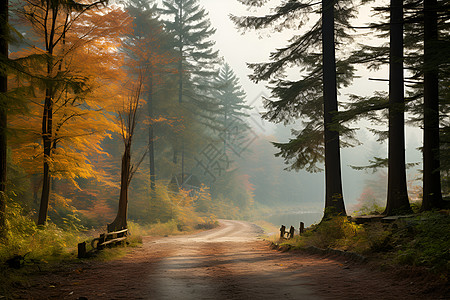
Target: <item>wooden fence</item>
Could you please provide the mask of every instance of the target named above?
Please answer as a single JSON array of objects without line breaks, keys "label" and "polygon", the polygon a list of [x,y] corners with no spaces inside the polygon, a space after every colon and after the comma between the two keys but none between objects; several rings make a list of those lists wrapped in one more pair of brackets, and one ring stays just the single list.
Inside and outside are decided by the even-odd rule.
[{"label": "wooden fence", "polygon": [[[114,232],[102,233],[99,238],[94,238],[91,243],[92,248],[95,249],[101,250],[105,248],[106,246],[111,245],[109,246],[121,244],[127,237],[128,233],[128,229],[124,229],[119,231]],[[82,258],[87,257],[86,246],[86,242],[83,242],[78,244],[78,258]]]},{"label": "wooden fence", "polygon": [[[294,226],[290,226],[290,227],[289,231],[287,231],[285,226],[283,225],[281,225],[280,232],[280,239],[288,238],[293,238],[294,236],[295,230]],[[304,232],[304,223],[302,222],[300,222],[299,231],[299,235],[302,235]]]}]

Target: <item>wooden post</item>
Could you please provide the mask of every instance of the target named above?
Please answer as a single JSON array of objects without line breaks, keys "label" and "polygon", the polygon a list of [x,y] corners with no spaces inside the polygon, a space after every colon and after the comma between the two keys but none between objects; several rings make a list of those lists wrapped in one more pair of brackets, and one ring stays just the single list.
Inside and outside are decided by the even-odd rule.
[{"label": "wooden post", "polygon": [[86,242],[81,242],[83,243],[78,243],[78,258],[85,258],[86,256]]},{"label": "wooden post", "polygon": [[294,236],[295,228],[292,226],[291,225],[289,232],[289,238],[293,238]]},{"label": "wooden post", "polygon": [[302,235],[304,232],[304,223],[302,222],[300,222],[299,233],[299,235]]},{"label": "wooden post", "polygon": [[286,228],[283,224],[280,229],[280,239],[283,239],[285,234]]}]

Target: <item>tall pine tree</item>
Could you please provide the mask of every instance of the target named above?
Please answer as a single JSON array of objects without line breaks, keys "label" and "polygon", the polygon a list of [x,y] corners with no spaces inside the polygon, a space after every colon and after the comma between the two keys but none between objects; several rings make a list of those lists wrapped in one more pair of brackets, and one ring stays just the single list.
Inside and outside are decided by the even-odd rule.
[{"label": "tall pine tree", "polygon": [[[326,183],[325,216],[337,214],[346,215],[342,192],[340,161],[340,128],[334,120],[338,109],[337,96],[337,89],[350,83],[354,69],[344,61],[336,60],[335,49],[337,44],[342,44],[350,38],[346,31],[349,26],[348,21],[353,14],[351,2],[322,1],[320,7],[317,2],[309,1],[301,2],[292,0],[283,2],[274,9],[274,13],[260,17],[231,17],[240,28],[260,29],[270,27],[279,30],[286,28],[302,28],[314,15],[318,16],[317,21],[306,31],[292,37],[287,46],[272,53],[268,63],[254,64],[249,65],[253,70],[251,77],[254,81],[269,81],[272,97],[278,100],[266,100],[265,106],[268,110],[264,117],[271,121],[288,123],[300,119],[304,128],[291,132],[296,136],[287,143],[273,143],[280,151],[277,155],[283,157],[287,163],[292,163],[290,169],[306,169],[313,172],[320,171],[316,163],[325,162],[325,179]],[[297,66],[300,72],[300,79],[296,81],[286,80],[285,71],[292,66]],[[246,5],[262,6],[266,1],[240,1]],[[323,118],[319,118],[319,112],[323,112]]]},{"label": "tall pine tree", "polygon": [[218,75],[216,84],[217,88],[215,97],[217,98],[223,115],[223,128],[220,132],[220,137],[223,142],[224,150],[224,154],[228,148],[240,155],[240,149],[236,149],[233,144],[239,143],[239,139],[243,138],[249,128],[244,119],[248,114],[244,111],[252,108],[244,103],[246,95],[239,83],[239,80],[229,65],[225,63],[220,70]]},{"label": "tall pine tree", "polygon": [[384,214],[390,215],[400,213],[407,213],[411,211],[408,197],[406,179],[405,149],[404,116],[405,105],[404,92],[403,46],[403,0],[391,0],[390,7],[390,44],[389,67],[389,121],[388,154],[388,180],[387,203]]},{"label": "tall pine tree", "polygon": [[142,95],[146,98],[148,119],[148,149],[150,176],[150,186],[153,196],[156,187],[155,136],[155,130],[156,122],[154,121],[158,116],[156,111],[158,107],[156,94],[158,86],[163,82],[169,73],[175,73],[172,68],[167,67],[176,61],[173,50],[169,45],[173,45],[172,36],[163,31],[163,25],[157,16],[157,9],[155,3],[141,0],[130,0],[128,4],[127,10],[133,18],[134,28],[133,33],[128,37],[126,51],[130,57],[143,67],[145,68],[144,81]]},{"label": "tall pine tree", "polygon": [[[415,116],[408,121],[415,126],[423,126],[424,130],[423,159],[423,210],[444,207],[441,190],[440,159],[446,155],[438,150],[446,144],[440,144],[440,121],[444,124],[448,110],[445,104],[445,94],[448,87],[446,76],[448,61],[446,54],[449,50],[449,42],[446,7],[445,1],[431,2],[421,2],[406,0],[401,2],[392,2],[389,7],[374,7],[375,12],[387,21],[369,25],[368,28],[378,29],[380,38],[391,37],[391,45],[373,46],[363,46],[361,50],[355,52],[351,60],[358,63],[364,63],[375,69],[383,65],[389,65],[391,71],[398,75],[390,76],[390,84],[389,103],[381,93],[369,98],[355,97],[358,101],[353,104],[347,117],[351,115],[361,114],[375,120],[373,112],[382,109],[389,108],[390,131],[389,135],[397,135],[389,137],[390,158],[386,160],[377,158],[372,167],[385,166],[392,168],[392,174],[388,188],[390,190],[386,213],[391,214],[398,212],[410,212],[406,192],[406,177],[403,170],[405,166],[403,162],[404,152],[404,125],[402,111],[410,109],[410,114]],[[380,132],[380,141],[388,137],[384,132]],[[406,85],[406,99],[400,89],[404,89]],[[403,96],[403,103],[398,103]],[[394,14],[387,14],[394,11]],[[405,82],[400,84],[400,80]]]},{"label": "tall pine tree", "polygon": [[439,107],[440,103],[439,82],[439,69],[440,65],[448,65],[448,57],[446,62],[440,59],[442,57],[447,57],[445,50],[449,51],[450,44],[448,30],[444,30],[446,33],[446,39],[439,37],[439,18],[441,25],[441,32],[443,24],[448,23],[449,17],[448,13],[445,15],[446,10],[443,5],[436,0],[423,0],[423,16],[424,22],[423,33],[424,45],[423,78],[424,82],[423,95],[424,104],[423,111],[423,124],[424,128],[423,137],[423,195],[422,210],[430,210],[436,208],[443,208],[445,205],[442,195],[441,181],[440,140],[440,122]]},{"label": "tall pine tree", "polygon": [[[214,42],[210,38],[215,32],[211,25],[206,12],[200,5],[198,0],[165,0],[160,11],[164,17],[165,30],[174,35],[175,40],[173,45],[178,58],[178,100],[180,104],[187,102],[193,106],[199,122],[206,125],[214,126],[214,120],[218,110],[217,104],[211,96],[212,84],[212,80],[217,72],[218,52],[213,49]],[[184,180],[185,170],[185,138],[181,136],[181,166],[182,180]],[[174,149],[174,162],[176,162],[178,149]]]}]

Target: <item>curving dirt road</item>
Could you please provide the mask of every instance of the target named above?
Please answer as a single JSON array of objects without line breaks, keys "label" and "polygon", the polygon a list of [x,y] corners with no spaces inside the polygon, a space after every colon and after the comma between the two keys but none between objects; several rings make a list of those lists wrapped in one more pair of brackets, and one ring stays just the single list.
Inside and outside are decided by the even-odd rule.
[{"label": "curving dirt road", "polygon": [[319,257],[314,255],[285,253],[270,249],[267,242],[256,238],[262,232],[258,227],[246,222],[221,220],[220,227],[193,235],[161,238],[144,238],[143,246],[132,250],[127,256],[116,261],[104,262],[85,260],[50,274],[42,274],[27,286],[15,292],[14,297],[24,299],[168,299],[303,299],[307,300],[322,299],[441,299],[435,294],[425,291],[421,283],[414,282],[414,278],[392,278],[389,274],[367,269],[368,267],[350,263],[340,259]]},{"label": "curving dirt road", "polygon": [[263,298],[270,299],[321,299],[315,295],[308,285],[308,281],[299,277],[296,270],[283,267],[283,260],[278,253],[259,247],[256,236],[261,232],[259,228],[247,222],[222,220],[219,228],[192,236],[186,236],[154,241],[149,247],[156,249],[162,246],[170,246],[170,254],[158,263],[155,274],[149,278],[149,284],[155,287],[152,291],[153,299],[259,299]]}]

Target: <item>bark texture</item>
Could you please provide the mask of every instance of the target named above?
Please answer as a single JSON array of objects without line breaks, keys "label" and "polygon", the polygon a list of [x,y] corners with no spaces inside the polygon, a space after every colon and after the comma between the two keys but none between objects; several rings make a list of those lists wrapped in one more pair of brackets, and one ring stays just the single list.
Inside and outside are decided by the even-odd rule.
[{"label": "bark texture", "polygon": [[388,164],[388,182],[387,205],[384,213],[387,215],[410,213],[411,211],[408,198],[406,176],[405,152],[404,113],[405,104],[404,99],[403,39],[403,0],[391,0],[390,7],[390,59],[389,82],[389,119]]},{"label": "bark texture", "polygon": [[115,220],[110,224],[108,224],[107,228],[108,232],[112,232],[120,230],[127,228],[127,219],[128,197],[128,188],[130,180],[131,172],[131,143],[125,145],[124,153],[122,157],[121,174],[121,186],[120,191],[118,211]]},{"label": "bark texture", "polygon": [[[2,72],[0,75],[0,238],[5,237],[6,227],[6,218],[5,214],[6,210],[6,197],[7,165],[7,103],[6,99],[7,85],[7,74]],[[8,0],[0,0],[0,54],[3,59],[8,59],[8,43],[7,39],[8,35],[8,29],[7,25],[8,19]]]},{"label": "bark texture", "polygon": [[444,205],[442,195],[441,186],[439,148],[440,144],[439,129],[439,82],[437,58],[438,37],[437,0],[424,0],[424,106],[423,157],[423,195],[422,210],[430,210],[434,208],[442,208]]},{"label": "bark texture", "polygon": [[324,109],[324,133],[325,155],[325,184],[326,188],[325,211],[325,218],[328,215],[346,215],[345,205],[343,200],[340,155],[339,131],[333,129],[333,114],[338,112],[335,52],[334,21],[334,0],[322,0],[322,7],[323,11],[322,20],[322,38],[323,60],[323,87]]}]

